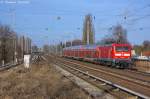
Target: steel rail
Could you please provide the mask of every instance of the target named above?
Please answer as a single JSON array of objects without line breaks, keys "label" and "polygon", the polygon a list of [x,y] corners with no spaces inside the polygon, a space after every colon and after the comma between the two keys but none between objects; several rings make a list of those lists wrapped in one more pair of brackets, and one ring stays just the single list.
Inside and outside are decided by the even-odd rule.
[{"label": "steel rail", "polygon": [[[100,88],[99,89],[109,93],[111,95],[115,97],[117,98],[115,99],[121,99],[123,98],[115,94],[110,91],[108,90],[110,89],[105,88],[101,88],[99,84],[95,83],[95,81],[99,81],[99,82],[103,83],[102,85],[101,83],[102,87],[104,83],[104,85],[106,84],[104,82],[99,80],[87,75],[89,73],[85,72],[85,75],[81,70],[77,69],[80,71],[75,72],[76,70],[67,68],[68,67],[63,64],[60,66],[60,63],[56,63],[53,65],[59,66],[59,67],[64,69],[74,75],[80,78],[81,79],[82,79],[87,82],[96,87],[96,88]],[[88,77],[88,78],[84,78],[83,74],[84,75]],[[89,78],[90,77],[94,80],[91,81]],[[62,65],[63,65],[63,66],[62,67]],[[69,70],[68,71],[68,69],[69,69]],[[80,75],[81,74],[83,75]],[[108,84],[107,83],[107,85],[108,85]],[[110,85],[109,84],[109,86],[110,86]],[[111,85],[111,87],[112,87],[112,86]],[[113,88],[114,88],[114,87],[113,86]],[[95,97],[95,96],[94,95],[94,97]],[[97,98],[96,97],[96,99],[97,99]],[[74,72],[73,72],[73,71],[74,71]]]},{"label": "steel rail", "polygon": [[8,69],[12,67],[14,67],[20,64],[8,64],[6,65],[0,66],[0,71],[2,71],[6,69]]},{"label": "steel rail", "polygon": [[63,63],[63,65],[67,66],[69,68],[79,72],[90,77],[100,81],[102,81],[107,84],[114,87],[118,88],[124,91],[132,94],[141,98],[150,99],[150,97],[142,94],[129,89],[119,85],[112,82],[99,77],[93,75],[88,73],[88,72],[83,71],[79,69],[69,66]]},{"label": "steel rail", "polygon": [[149,82],[142,81],[131,78],[130,78],[120,75],[108,72],[98,69],[97,69],[83,65],[76,63],[64,60],[62,61],[68,62],[72,64],[73,64],[87,68],[92,70],[102,72],[106,74],[107,74],[118,77],[119,78],[127,80],[138,83],[143,85],[148,86],[150,87],[150,86]]},{"label": "steel rail", "polygon": [[[107,72],[110,72],[114,74],[115,73],[115,74],[120,76],[120,75],[123,75],[124,77],[127,77],[131,79],[134,79],[136,81],[141,83],[144,83],[146,85],[150,86],[150,79],[148,79],[148,78],[150,78],[150,75],[149,74],[145,74],[140,72],[135,72],[135,71],[129,71],[130,73],[133,73],[131,75],[123,74],[122,72],[119,71],[118,70],[115,72],[115,71],[111,71],[110,69],[107,68],[106,69],[102,67],[101,69],[100,67],[96,67],[96,65],[92,68],[100,70],[100,69],[104,71],[106,71],[107,70]],[[72,62],[72,64],[76,64],[76,65],[82,65],[82,66],[85,66],[86,64],[81,62],[81,64],[80,63],[77,63],[78,61],[77,62],[76,61],[75,62],[71,60],[71,61],[68,60],[63,60],[63,61]],[[143,78],[139,78],[138,75],[142,77],[147,77],[144,79]],[[136,76],[132,76],[137,74],[137,77]],[[127,72],[127,70],[125,70],[125,73]],[[90,64],[87,64],[90,65]],[[88,67],[90,67],[88,66]],[[94,67],[95,67],[95,68]],[[147,78],[147,79],[146,79]]]}]

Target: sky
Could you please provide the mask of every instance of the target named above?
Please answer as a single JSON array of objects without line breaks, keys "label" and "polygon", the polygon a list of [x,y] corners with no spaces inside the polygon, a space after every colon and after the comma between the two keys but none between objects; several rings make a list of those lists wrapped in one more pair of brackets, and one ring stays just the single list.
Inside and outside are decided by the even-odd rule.
[{"label": "sky", "polygon": [[128,41],[132,44],[141,44],[145,40],[150,40],[150,0],[0,0],[0,24],[9,25],[15,31],[20,35],[24,35],[30,37],[35,45],[41,46],[44,44],[56,44],[62,41],[64,42],[69,40],[78,39],[82,39],[83,22],[86,15],[90,13],[93,17],[93,22],[95,30],[95,37],[96,41],[100,40],[111,33],[110,28],[115,25],[120,24],[127,30]]}]

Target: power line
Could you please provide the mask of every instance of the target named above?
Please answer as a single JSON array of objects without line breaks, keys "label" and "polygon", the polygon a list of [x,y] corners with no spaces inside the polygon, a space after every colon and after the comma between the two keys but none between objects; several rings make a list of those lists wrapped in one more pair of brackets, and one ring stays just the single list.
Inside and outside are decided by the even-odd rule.
[{"label": "power line", "polygon": [[150,17],[150,14],[146,14],[148,15],[145,15],[135,18],[127,20],[126,20],[120,24],[131,25],[135,24],[135,22],[146,19],[146,18]]},{"label": "power line", "polygon": [[148,4],[138,9],[134,10],[134,14],[135,13],[142,11],[144,11],[142,10],[150,7],[150,4]]},{"label": "power line", "polygon": [[148,4],[142,7],[132,11],[133,12],[129,15],[127,15],[129,12],[127,13],[126,14],[125,16],[124,14],[124,19],[130,18],[136,16],[145,17],[145,15],[138,15],[136,14],[144,10],[145,9],[150,7],[150,4]]},{"label": "power line", "polygon": [[146,15],[145,15],[141,17],[133,19],[132,21],[137,21],[145,18],[150,17],[150,14]]}]

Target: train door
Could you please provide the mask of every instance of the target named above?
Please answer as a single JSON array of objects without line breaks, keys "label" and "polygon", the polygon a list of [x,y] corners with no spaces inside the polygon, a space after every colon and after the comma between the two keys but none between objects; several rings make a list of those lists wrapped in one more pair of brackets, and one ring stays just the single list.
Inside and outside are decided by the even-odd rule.
[{"label": "train door", "polygon": [[108,50],[108,58],[112,58],[112,47],[110,46]]},{"label": "train door", "polygon": [[103,47],[100,47],[98,53],[98,58],[101,58],[102,48]]}]

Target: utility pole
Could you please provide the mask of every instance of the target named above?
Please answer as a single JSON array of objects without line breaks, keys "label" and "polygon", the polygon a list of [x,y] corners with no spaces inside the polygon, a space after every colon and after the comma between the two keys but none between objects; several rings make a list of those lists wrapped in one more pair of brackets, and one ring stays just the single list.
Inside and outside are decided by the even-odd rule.
[{"label": "utility pole", "polygon": [[16,22],[15,18],[16,16],[15,9],[13,8],[14,9],[10,9],[10,15],[12,19],[11,18],[12,22],[12,27],[15,28]]},{"label": "utility pole", "polygon": [[16,45],[17,45],[16,42],[16,37],[14,37],[13,40],[14,52],[14,64],[18,63],[17,62],[17,58],[16,55],[17,57]]},{"label": "utility pole", "polygon": [[[12,28],[16,29],[15,28],[16,22],[15,17],[16,15],[14,7],[13,9],[10,9],[10,15],[12,19]],[[16,38],[17,39],[15,36],[13,39],[14,53],[14,61],[13,59],[15,65],[17,62],[17,56],[16,58],[17,54],[16,47],[18,45],[16,44],[17,42]]]}]

